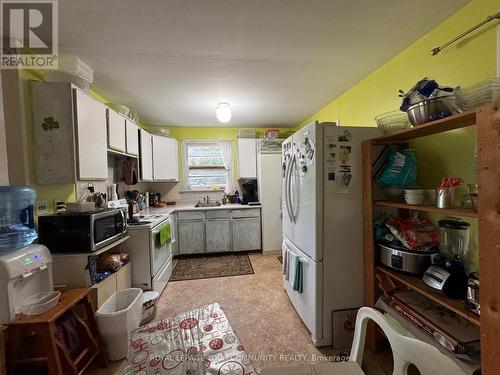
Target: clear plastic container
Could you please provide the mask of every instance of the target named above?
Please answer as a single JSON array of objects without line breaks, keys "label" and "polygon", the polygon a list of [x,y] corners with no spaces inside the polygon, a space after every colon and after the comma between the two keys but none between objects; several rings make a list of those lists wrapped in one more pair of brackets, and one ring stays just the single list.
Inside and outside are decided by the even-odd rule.
[{"label": "clear plastic container", "polygon": [[44,313],[56,306],[58,302],[62,292],[56,291],[49,291],[47,292],[42,292],[35,294],[31,296],[25,301],[22,309],[22,313],[26,315],[39,315]]},{"label": "clear plastic container", "polygon": [[32,243],[37,237],[34,221],[34,206],[36,197],[36,193],[35,189],[25,186],[14,187],[6,186],[0,186],[0,254],[7,253],[20,249]]}]

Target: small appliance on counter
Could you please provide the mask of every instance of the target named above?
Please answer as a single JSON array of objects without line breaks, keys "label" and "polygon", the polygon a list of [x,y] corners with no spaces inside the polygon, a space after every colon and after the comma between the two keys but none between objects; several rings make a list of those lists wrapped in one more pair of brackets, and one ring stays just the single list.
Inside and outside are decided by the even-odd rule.
[{"label": "small appliance on counter", "polygon": [[438,222],[439,226],[439,237],[441,254],[444,258],[439,265],[433,265],[424,273],[423,280],[428,286],[441,292],[452,299],[465,298],[467,285],[467,275],[464,260],[468,250],[469,240],[469,230],[470,224],[464,221],[453,218],[446,218]]},{"label": "small appliance on counter", "polygon": [[466,307],[473,312],[480,315],[480,294],[479,287],[480,289],[479,273],[475,272],[469,275],[467,283]]},{"label": "small appliance on counter", "polygon": [[242,184],[242,194],[243,198],[241,204],[256,205],[260,204],[257,193],[258,189],[257,188],[257,180],[255,179],[248,179],[250,180],[245,180]]},{"label": "small appliance on counter", "polygon": [[437,250],[425,250],[419,251],[404,249],[400,247],[379,244],[379,262],[384,265],[396,270],[418,275],[422,275],[428,267],[432,264],[432,258],[440,252]]},{"label": "small appliance on counter", "polygon": [[5,324],[14,319],[17,314],[22,313],[31,297],[40,293],[53,291],[53,283],[51,263],[52,263],[52,258],[50,253],[46,247],[42,245],[30,245],[23,248],[5,255],[0,256],[0,302],[0,324]]}]

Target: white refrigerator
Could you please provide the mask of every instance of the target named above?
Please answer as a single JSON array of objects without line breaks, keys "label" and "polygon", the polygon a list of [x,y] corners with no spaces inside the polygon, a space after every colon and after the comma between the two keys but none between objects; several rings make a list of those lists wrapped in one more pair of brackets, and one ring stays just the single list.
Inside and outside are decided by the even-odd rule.
[{"label": "white refrigerator", "polygon": [[362,194],[362,141],[381,135],[376,127],[340,127],[333,123],[313,123],[301,129],[282,144],[282,162],[283,167],[282,182],[283,240],[282,246],[283,258],[289,261],[299,259],[302,265],[302,289],[297,291],[293,286],[293,275],[284,275],[283,285],[295,309],[310,332],[313,342],[317,346],[332,345],[332,312],[361,307],[363,303],[363,231]]}]

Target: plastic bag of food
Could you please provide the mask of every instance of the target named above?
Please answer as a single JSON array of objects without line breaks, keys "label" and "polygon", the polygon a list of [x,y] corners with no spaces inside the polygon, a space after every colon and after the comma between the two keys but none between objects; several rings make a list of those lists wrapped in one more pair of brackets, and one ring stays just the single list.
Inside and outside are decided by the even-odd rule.
[{"label": "plastic bag of food", "polygon": [[416,152],[412,149],[399,150],[394,146],[390,146],[389,149],[385,168],[381,175],[378,179],[378,183],[383,185],[404,188],[414,187],[416,184],[417,169],[416,158]]},{"label": "plastic bag of food", "polygon": [[120,254],[105,254],[101,256],[100,256],[97,262],[97,271],[100,272],[106,271],[108,270],[113,271],[117,271],[123,264]]},{"label": "plastic bag of food", "polygon": [[421,217],[417,218],[392,218],[387,221],[386,225],[397,239],[407,248],[411,250],[427,250],[439,246],[439,234],[436,228],[428,219]]}]

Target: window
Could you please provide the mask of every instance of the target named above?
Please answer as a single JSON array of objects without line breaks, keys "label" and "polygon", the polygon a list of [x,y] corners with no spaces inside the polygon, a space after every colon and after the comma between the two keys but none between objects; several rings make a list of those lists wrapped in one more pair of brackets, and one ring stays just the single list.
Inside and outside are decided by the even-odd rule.
[{"label": "window", "polygon": [[226,190],[229,186],[232,180],[232,142],[183,142],[183,164],[184,186],[186,190]]}]

